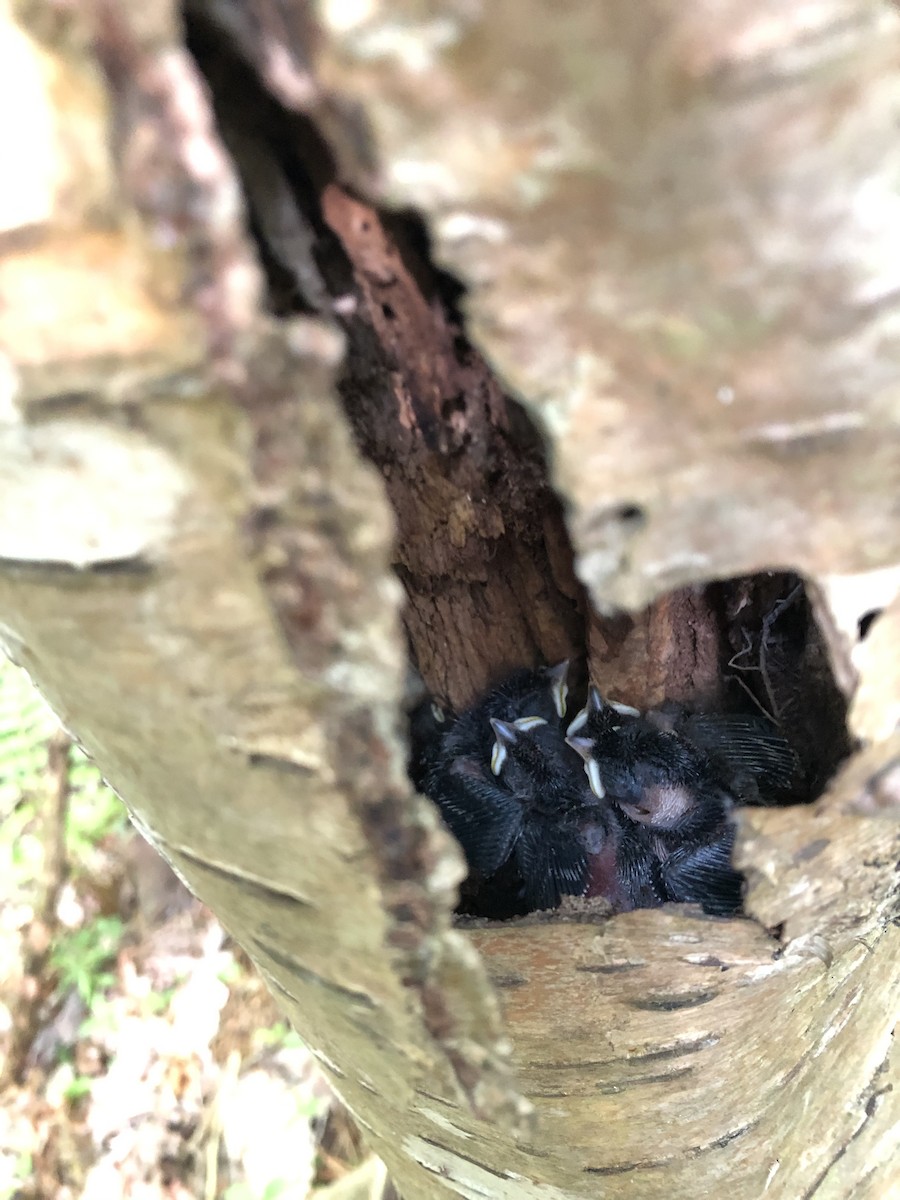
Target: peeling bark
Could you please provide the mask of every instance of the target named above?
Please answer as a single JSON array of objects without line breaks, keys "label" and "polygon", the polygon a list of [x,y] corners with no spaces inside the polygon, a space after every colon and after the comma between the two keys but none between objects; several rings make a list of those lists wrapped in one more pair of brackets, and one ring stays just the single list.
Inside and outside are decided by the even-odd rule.
[{"label": "peeling bark", "polygon": [[[22,111],[45,174],[23,163],[0,252],[6,390],[0,434],[0,632],[162,851],[247,948],[407,1196],[682,1197],[725,1189],[736,1198],[885,1196],[897,1147],[897,871],[900,841],[898,450],[891,269],[896,210],[893,74],[900,24],[891,9],[835,1],[796,9],[571,3],[560,17],[534,4],[391,4],[339,26],[338,6],[322,5],[318,25],[303,4],[99,0],[84,9],[21,5],[30,102]],[[738,674],[760,704],[791,711],[815,804],[743,812],[736,860],[749,881],[746,919],[721,921],[675,907],[608,917],[598,901],[501,924],[451,921],[462,860],[428,802],[412,794],[404,769],[405,649],[431,689],[460,706],[506,668],[573,654],[625,700],[728,699]],[[774,614],[801,576],[807,591],[776,625]]]}]

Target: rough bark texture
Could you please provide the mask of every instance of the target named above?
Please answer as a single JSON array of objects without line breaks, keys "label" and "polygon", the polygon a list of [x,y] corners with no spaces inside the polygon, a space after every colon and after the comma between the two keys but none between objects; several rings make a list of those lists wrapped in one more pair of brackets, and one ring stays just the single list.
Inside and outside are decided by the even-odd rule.
[{"label": "rough bark texture", "polygon": [[[97,2],[78,8],[23,2],[3,87],[22,125],[1,159],[21,164],[0,200],[4,367],[0,411],[0,633],[169,859],[249,949],[406,1196],[592,1197],[882,1197],[889,1194],[900,1125],[896,1055],[900,777],[900,536],[895,263],[899,22],[893,9],[858,2],[760,6],[680,4],[374,3],[360,10],[273,1]],[[605,683],[635,702],[722,694],[726,664],[741,664],[743,612],[760,622],[792,583],[770,569],[806,575],[808,630],[788,663],[805,707],[812,787],[846,750],[843,697],[859,746],[813,806],[744,812],[737,858],[749,881],[748,919],[723,921],[672,908],[609,918],[589,903],[503,925],[450,926],[461,858],[427,802],[411,794],[403,764],[404,639],[428,687],[461,705],[506,667],[585,652]]]},{"label": "rough bark texture", "polygon": [[894,185],[898,16],[891,6],[838,0],[802,5],[567,3],[552,22],[539,2],[468,6],[410,1],[380,6],[326,45],[329,78],[365,100],[383,151],[386,195],[427,212],[441,259],[471,283],[469,327],[507,381],[534,404],[553,437],[557,478],[573,508],[572,526],[583,576],[600,602],[636,607],[678,584],[786,565],[817,575],[868,570],[895,562],[898,555],[895,356],[897,194]]}]

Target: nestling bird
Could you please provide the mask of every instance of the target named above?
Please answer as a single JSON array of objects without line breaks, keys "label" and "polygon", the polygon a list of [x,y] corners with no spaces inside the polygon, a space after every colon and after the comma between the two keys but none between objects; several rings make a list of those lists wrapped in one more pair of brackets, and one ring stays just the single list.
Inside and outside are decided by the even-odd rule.
[{"label": "nestling bird", "polygon": [[660,878],[656,857],[643,829],[625,815],[608,794],[600,778],[599,764],[589,752],[595,742],[610,739],[613,746],[621,730],[640,716],[639,710],[616,701],[604,700],[596,687],[591,684],[586,704],[569,725],[567,731],[567,745],[583,758],[586,780],[581,783],[594,796],[597,807],[583,823],[581,834],[588,858],[588,871],[585,893],[587,897],[604,896],[617,911],[661,905],[667,898]]},{"label": "nestling bird", "polygon": [[740,909],[742,878],[730,863],[735,831],[728,818],[736,799],[727,786],[728,769],[691,741],[672,730],[661,729],[650,718],[615,710],[592,691],[586,716],[573,722],[567,743],[582,756],[590,785],[596,796],[611,801],[630,824],[644,891],[658,889],[662,900],[700,903],[707,912],[725,915]]},{"label": "nestling bird", "polygon": [[565,745],[563,722],[566,713],[568,662],[553,668],[516,672],[458,718],[444,736],[424,788],[437,803],[447,824],[462,845],[472,872],[489,879],[508,862],[513,866],[510,885],[516,889],[516,904],[521,912],[553,907],[563,894],[583,894],[587,879],[587,856],[581,836],[581,822],[597,803],[582,785],[578,762]]},{"label": "nestling bird", "polygon": [[408,766],[409,776],[419,792],[427,792],[431,774],[440,758],[443,739],[450,728],[454,718],[450,711],[427,695],[409,711],[409,733],[410,752]]},{"label": "nestling bird", "polygon": [[737,802],[741,804],[770,805],[783,803],[792,798],[801,781],[801,769],[797,755],[786,740],[767,719],[753,714],[739,713],[714,713],[694,711],[673,702],[668,702],[660,708],[646,713],[647,719],[659,729],[674,732],[706,754]]}]

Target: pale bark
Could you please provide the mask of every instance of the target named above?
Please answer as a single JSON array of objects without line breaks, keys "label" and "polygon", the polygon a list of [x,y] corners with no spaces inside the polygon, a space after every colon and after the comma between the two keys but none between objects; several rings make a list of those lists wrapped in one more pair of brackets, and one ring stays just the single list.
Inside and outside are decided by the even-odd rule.
[{"label": "pale bark", "polygon": [[[17,5],[16,70],[0,71],[7,135],[0,273],[4,390],[0,410],[0,634],[169,859],[247,948],[409,1199],[451,1195],[512,1197],[885,1197],[896,1178],[900,1091],[890,1037],[898,1015],[900,566],[896,241],[900,220],[895,122],[900,23],[892,9],[859,2],[783,5],[373,3],[354,25],[323,4],[318,36],[300,4],[189,3],[210,94],[168,2]],[[608,917],[587,904],[505,925],[451,926],[460,855],[405,777],[401,706],[406,666],[395,561],[408,594],[407,638],[428,684],[461,704],[501,667],[591,645],[595,666],[640,688],[702,692],[715,668],[701,592],[665,597],[622,638],[615,618],[593,617],[573,574],[568,535],[596,609],[638,609],[673,589],[777,567],[803,573],[861,747],[814,806],[744,812],[738,854],[750,884],[747,920],[720,921],[673,909]],[[543,477],[543,453],[477,355],[458,360],[460,329],[423,250],[373,244],[361,204],[416,205],[428,221],[439,258],[468,283],[468,332],[545,429],[569,532]],[[232,153],[238,163],[269,278],[322,316],[269,317]],[[340,299],[339,256],[359,317],[347,323],[348,368],[328,306]],[[244,55],[256,108],[214,73],[232,52]],[[279,148],[296,136],[308,190],[302,201]],[[468,456],[473,443],[506,472],[486,486]],[[377,134],[379,173],[352,102],[360,101]],[[340,247],[324,263],[310,252],[328,228]],[[858,640],[859,620],[884,606],[867,639]]]}]

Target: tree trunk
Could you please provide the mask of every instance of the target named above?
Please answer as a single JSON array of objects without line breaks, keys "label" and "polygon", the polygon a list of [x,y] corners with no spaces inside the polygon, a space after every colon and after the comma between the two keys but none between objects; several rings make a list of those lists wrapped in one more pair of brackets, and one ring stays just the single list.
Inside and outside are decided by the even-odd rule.
[{"label": "tree trunk", "polygon": [[[291,0],[97,0],[79,7],[20,0],[0,51],[5,177],[0,207],[4,366],[0,426],[0,636],[129,805],[142,829],[248,950],[409,1200],[440,1196],[565,1197],[885,1197],[896,1184],[900,1097],[891,1045],[900,981],[896,860],[900,854],[900,561],[896,242],[900,221],[895,118],[900,19],[891,7],[853,1],[779,5],[422,0],[309,9]],[[778,647],[814,804],[742,811],[736,861],[749,879],[745,919],[719,920],[682,906],[610,916],[596,900],[506,923],[452,920],[462,855],[405,773],[408,661],[431,691],[460,708],[508,668],[571,656],[629,702],[718,697],[736,673],[762,703],[773,690],[763,636],[801,576],[800,639]]]}]

